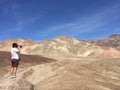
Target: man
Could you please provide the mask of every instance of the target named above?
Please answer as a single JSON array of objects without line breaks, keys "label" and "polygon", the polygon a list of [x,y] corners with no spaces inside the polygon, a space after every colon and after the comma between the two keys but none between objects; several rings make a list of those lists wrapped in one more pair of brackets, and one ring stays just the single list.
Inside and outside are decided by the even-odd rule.
[{"label": "man", "polygon": [[20,50],[21,46],[19,47],[20,46],[16,44],[18,43],[14,43],[12,44],[11,55],[11,76],[9,77],[14,78],[16,78],[16,74],[18,65],[19,65],[20,58],[19,53],[20,55]]}]

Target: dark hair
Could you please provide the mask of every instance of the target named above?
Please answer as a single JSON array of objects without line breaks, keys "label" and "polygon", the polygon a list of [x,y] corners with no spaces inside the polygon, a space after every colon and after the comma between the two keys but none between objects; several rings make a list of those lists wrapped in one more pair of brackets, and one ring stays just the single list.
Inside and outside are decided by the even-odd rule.
[{"label": "dark hair", "polygon": [[12,45],[13,49],[14,47],[17,48],[18,47],[17,43],[13,43]]}]

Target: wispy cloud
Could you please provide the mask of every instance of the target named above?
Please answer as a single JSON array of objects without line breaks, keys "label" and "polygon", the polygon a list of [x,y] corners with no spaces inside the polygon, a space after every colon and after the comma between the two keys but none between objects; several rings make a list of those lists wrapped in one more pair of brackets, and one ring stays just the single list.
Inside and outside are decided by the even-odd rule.
[{"label": "wispy cloud", "polygon": [[[26,28],[24,27],[30,24],[33,24],[34,23],[41,18],[42,15],[35,15],[26,17],[18,15],[24,13],[19,11],[21,9],[22,5],[16,1],[14,0],[8,1],[10,0],[0,0],[0,4],[3,5],[1,7],[3,8],[1,8],[3,12],[0,14],[3,14],[5,16],[10,16],[13,20],[13,22],[11,22],[15,24],[12,24],[13,26],[14,27],[11,26],[11,28],[7,29],[7,32],[14,32],[12,31],[16,32],[20,32],[24,30],[22,29]],[[6,32],[5,30],[4,32]]]},{"label": "wispy cloud", "polygon": [[109,21],[114,21],[114,20],[119,18],[120,12],[119,13],[120,4],[115,4],[112,6],[110,6],[104,9],[103,9],[99,12],[98,12],[92,16],[83,17],[83,18],[77,20],[72,22],[59,25],[55,26],[51,26],[51,27],[45,29],[45,30],[47,34],[47,35],[54,34],[52,33],[57,34],[59,34],[57,33],[64,35],[66,35],[72,37],[76,36],[80,34],[85,33],[94,32],[98,30],[100,31],[100,29],[106,25],[110,24]]},{"label": "wispy cloud", "polygon": [[42,16],[34,16],[34,17],[23,19],[17,19],[17,24],[15,28],[17,32],[23,31],[24,27],[27,25],[32,24],[39,20],[41,17]]}]

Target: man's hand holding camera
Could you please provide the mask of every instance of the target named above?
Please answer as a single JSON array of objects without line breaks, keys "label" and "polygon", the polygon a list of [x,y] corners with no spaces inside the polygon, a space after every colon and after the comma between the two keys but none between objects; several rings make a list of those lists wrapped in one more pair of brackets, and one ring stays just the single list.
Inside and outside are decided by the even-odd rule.
[{"label": "man's hand holding camera", "polygon": [[21,53],[22,45],[18,45],[18,47],[17,47],[19,51],[19,53]]},{"label": "man's hand holding camera", "polygon": [[18,45],[18,48],[22,48],[22,45]]}]

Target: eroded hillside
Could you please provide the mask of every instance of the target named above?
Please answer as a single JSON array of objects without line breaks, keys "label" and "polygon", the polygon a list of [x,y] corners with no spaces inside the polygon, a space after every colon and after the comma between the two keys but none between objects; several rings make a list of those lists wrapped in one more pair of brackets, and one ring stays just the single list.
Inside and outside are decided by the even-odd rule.
[{"label": "eroded hillside", "polygon": [[21,45],[23,45],[22,52],[23,54],[32,55],[41,55],[47,57],[58,59],[58,60],[63,59],[70,57],[108,57],[115,58],[120,57],[120,49],[119,51],[120,43],[120,35],[113,35],[109,37],[102,40],[87,40],[80,41],[74,38],[70,38],[65,36],[61,36],[56,38],[52,40],[46,40],[39,43],[35,43],[34,41],[30,40],[14,39],[9,39],[4,41],[0,43],[0,50],[3,51],[10,51],[12,43],[15,42],[16,42]]}]

